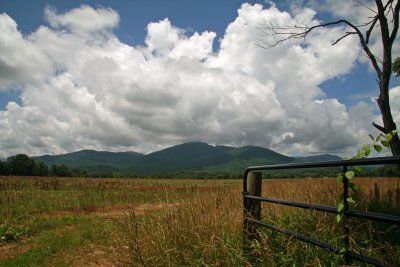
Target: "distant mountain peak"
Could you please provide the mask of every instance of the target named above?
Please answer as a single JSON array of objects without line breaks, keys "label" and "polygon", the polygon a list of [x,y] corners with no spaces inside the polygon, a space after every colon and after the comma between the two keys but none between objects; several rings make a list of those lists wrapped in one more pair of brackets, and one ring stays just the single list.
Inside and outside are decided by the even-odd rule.
[{"label": "distant mountain peak", "polygon": [[149,173],[166,173],[184,171],[205,171],[209,170],[218,171],[218,170],[239,172],[252,165],[269,164],[275,164],[295,162],[308,162],[317,161],[336,160],[341,158],[336,156],[327,154],[315,156],[293,158],[263,147],[250,145],[237,148],[236,147],[212,145],[202,142],[187,142],[163,149],[146,155],[135,152],[119,152],[99,151],[87,149],[61,155],[50,156],[50,155],[35,157],[36,160],[40,160],[49,165],[56,164],[64,164],[70,167],[75,167],[92,172],[98,172],[103,170],[142,174]]}]

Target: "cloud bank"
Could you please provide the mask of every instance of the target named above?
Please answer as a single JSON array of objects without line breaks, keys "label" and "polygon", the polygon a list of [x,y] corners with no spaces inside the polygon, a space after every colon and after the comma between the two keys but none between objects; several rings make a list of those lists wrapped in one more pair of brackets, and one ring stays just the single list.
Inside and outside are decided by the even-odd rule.
[{"label": "cloud bank", "polygon": [[[214,144],[235,145],[261,145],[286,154],[324,152],[351,154],[368,136],[371,131],[370,123],[374,117],[372,104],[362,102],[349,109],[337,100],[327,98],[319,87],[325,80],[344,75],[351,71],[359,55],[355,39],[347,38],[333,48],[330,44],[344,32],[342,27],[321,30],[312,34],[306,41],[287,42],[273,49],[265,50],[256,45],[260,37],[259,25],[264,21],[279,20],[296,23],[300,20],[315,21],[315,12],[308,8],[299,9],[295,16],[274,7],[264,8],[260,5],[243,4],[239,10],[237,18],[227,26],[224,36],[217,40],[215,32],[188,33],[176,27],[167,19],[148,24],[144,46],[131,46],[120,41],[113,31],[119,24],[119,16],[113,9],[95,8],[85,5],[62,14],[50,7],[44,10],[48,26],[43,25],[28,36],[23,36],[18,30],[16,22],[6,14],[0,14],[0,90],[8,90],[11,86],[20,88],[22,105],[10,101],[5,110],[0,112],[0,148],[3,157],[23,152],[30,155],[55,154],[87,149],[148,152],[187,141],[202,141]],[[213,42],[219,42],[219,51],[213,51]],[[395,97],[400,96],[400,88],[394,88]]]}]

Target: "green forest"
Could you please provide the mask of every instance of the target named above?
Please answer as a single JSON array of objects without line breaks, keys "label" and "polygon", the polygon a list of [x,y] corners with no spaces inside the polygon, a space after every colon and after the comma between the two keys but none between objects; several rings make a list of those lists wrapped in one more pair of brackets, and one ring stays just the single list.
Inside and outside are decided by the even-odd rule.
[{"label": "green forest", "polygon": [[[215,169],[197,170],[185,170],[169,172],[153,172],[144,174],[140,173],[129,172],[89,171],[75,167],[71,167],[64,164],[54,164],[48,165],[42,161],[34,159],[24,154],[18,154],[10,157],[3,161],[0,160],[0,175],[7,176],[43,176],[66,177],[81,177],[136,178],[182,178],[205,179],[241,179],[244,171],[232,170],[227,169],[219,170]],[[318,169],[277,171],[270,171],[263,174],[265,178],[277,179],[282,178],[326,177],[334,177],[340,170],[336,168],[322,168]],[[372,176],[392,177],[400,175],[398,166],[389,165],[375,168],[368,168],[363,170],[362,176]]]}]

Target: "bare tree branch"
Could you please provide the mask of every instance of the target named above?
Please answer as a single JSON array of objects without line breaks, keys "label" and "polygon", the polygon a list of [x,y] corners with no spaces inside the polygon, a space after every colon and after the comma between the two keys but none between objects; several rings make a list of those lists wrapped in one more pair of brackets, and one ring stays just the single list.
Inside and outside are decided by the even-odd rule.
[{"label": "bare tree branch", "polygon": [[[349,32],[334,42],[333,45],[336,44],[345,38],[350,35],[357,34],[363,49],[367,55],[371,62],[375,70],[379,75],[381,72],[378,62],[374,54],[371,52],[365,39],[358,27],[346,20],[337,20],[339,21],[325,23],[316,25],[310,27],[306,26],[294,26],[278,27],[274,26],[271,22],[263,29],[265,34],[274,38],[274,43],[263,42],[264,45],[260,45],[261,47],[266,48],[271,48],[276,46],[288,40],[293,39],[302,39],[306,38],[309,33],[318,28],[327,27],[340,24],[344,24],[352,28],[355,31],[350,33]],[[281,38],[276,38],[280,36],[284,36]]]},{"label": "bare tree branch", "polygon": [[369,42],[370,36],[378,20],[378,12],[375,10],[365,5],[363,1],[356,0],[352,0],[368,10],[377,15],[374,16],[370,18],[372,18],[372,20],[368,22],[357,26],[358,27],[366,26],[370,25],[369,29],[366,32],[365,39],[365,43],[368,44]]},{"label": "bare tree branch", "polygon": [[343,39],[350,35],[357,34],[357,32],[347,32],[345,35],[338,39],[333,43],[332,42],[332,46],[337,44],[338,43]]},{"label": "bare tree branch", "polygon": [[383,127],[379,125],[374,122],[372,122],[372,126],[373,126],[379,130],[380,131],[384,133],[385,134],[389,133],[391,131],[388,131]]},{"label": "bare tree branch", "polygon": [[365,41],[367,45],[369,43],[369,39],[372,32],[374,28],[376,23],[378,20],[378,16],[375,16],[370,27],[367,31],[366,33],[366,37]]},{"label": "bare tree branch", "polygon": [[400,6],[400,2],[399,0],[396,4],[394,9],[393,10],[393,27],[392,32],[390,38],[390,42],[393,44],[397,35],[398,30],[399,26],[399,16]]},{"label": "bare tree branch", "polygon": [[[392,48],[398,34],[399,26],[400,0],[375,0],[376,8],[370,8],[361,0],[352,0],[373,13],[374,17],[369,17],[366,23],[359,25],[353,24],[349,21],[345,19],[310,26],[306,25],[298,26],[286,26],[282,27],[277,24],[267,23],[263,30],[265,35],[268,36],[268,40],[263,42],[260,46],[266,48],[271,48],[291,39],[304,39],[313,31],[319,28],[328,27],[343,24],[352,29],[346,32],[331,45],[335,45],[350,35],[357,35],[363,51],[369,59],[377,75],[377,80],[379,87],[379,96],[376,100],[382,116],[383,127],[373,122],[372,125],[380,131],[384,133],[389,133],[397,128],[392,115],[389,98],[389,88],[392,71]],[[381,59],[370,50],[369,43],[374,30],[380,31],[379,33],[381,38],[380,42],[382,46],[382,55]],[[393,155],[400,155],[400,140],[397,135],[393,137],[390,147]],[[361,31],[362,27],[368,27],[364,35]]]},{"label": "bare tree branch", "polygon": [[371,8],[366,5],[365,5],[363,1],[356,0],[352,0],[363,7],[376,14],[377,14],[377,12]]}]

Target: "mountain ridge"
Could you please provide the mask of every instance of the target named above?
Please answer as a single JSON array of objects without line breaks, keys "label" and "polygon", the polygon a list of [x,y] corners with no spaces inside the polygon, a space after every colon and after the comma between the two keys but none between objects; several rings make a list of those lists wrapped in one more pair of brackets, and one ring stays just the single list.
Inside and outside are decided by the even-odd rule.
[{"label": "mountain ridge", "polygon": [[92,172],[116,172],[141,174],[158,173],[169,173],[185,171],[220,171],[235,172],[243,170],[250,165],[271,164],[278,164],[296,162],[310,162],[332,160],[337,160],[342,158],[334,155],[325,154],[320,156],[298,157],[292,157],[284,155],[269,149],[258,146],[250,146],[236,147],[212,145],[202,142],[190,142],[173,146],[147,154],[132,152],[116,152],[89,150],[86,149],[74,152],[58,155],[46,155],[34,157],[35,160],[42,161],[48,165],[57,164],[64,164],[69,167],[76,168]]}]

